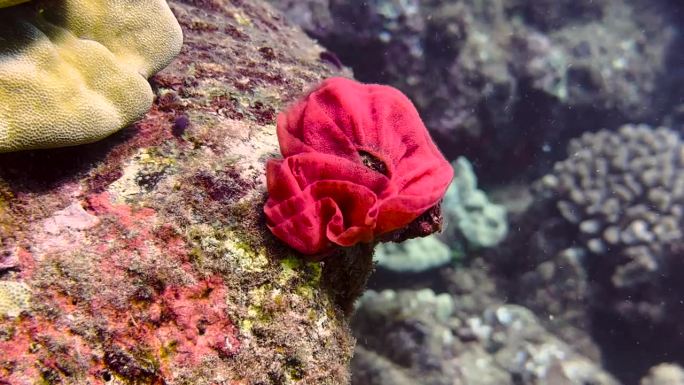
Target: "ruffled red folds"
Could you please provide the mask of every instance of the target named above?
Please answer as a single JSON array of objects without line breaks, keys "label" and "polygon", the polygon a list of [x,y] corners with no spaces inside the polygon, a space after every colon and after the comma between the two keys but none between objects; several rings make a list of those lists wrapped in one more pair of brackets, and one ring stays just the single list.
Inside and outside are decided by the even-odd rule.
[{"label": "ruffled red folds", "polygon": [[269,227],[274,235],[304,254],[313,255],[323,253],[335,245],[350,246],[360,242],[370,242],[377,236],[404,227],[440,201],[453,177],[453,170],[432,141],[415,108],[407,97],[395,88],[381,85],[365,85],[346,78],[332,78],[323,82],[320,86],[278,117],[277,132],[283,159],[267,162],[267,183],[269,198],[264,208]]}]

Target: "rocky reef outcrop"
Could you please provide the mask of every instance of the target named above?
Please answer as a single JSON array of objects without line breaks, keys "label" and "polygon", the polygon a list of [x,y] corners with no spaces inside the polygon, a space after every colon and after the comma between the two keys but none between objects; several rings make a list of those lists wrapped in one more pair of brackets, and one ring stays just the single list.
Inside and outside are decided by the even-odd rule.
[{"label": "rocky reef outcrop", "polygon": [[0,154],[0,352],[0,382],[15,384],[218,384],[346,384],[353,342],[344,315],[325,286],[326,276],[320,265],[302,261],[269,233],[261,210],[265,201],[264,162],[278,153],[275,126],[275,113],[323,78],[346,71],[322,59],[323,50],[268,5],[258,1],[169,1],[186,37],[181,52],[169,66],[151,79],[155,100],[151,109],[140,121],[102,141],[80,147]]}]

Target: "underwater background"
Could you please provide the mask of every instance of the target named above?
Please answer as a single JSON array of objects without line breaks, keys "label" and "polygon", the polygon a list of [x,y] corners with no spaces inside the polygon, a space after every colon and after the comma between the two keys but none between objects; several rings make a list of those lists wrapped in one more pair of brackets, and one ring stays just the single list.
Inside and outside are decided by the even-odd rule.
[{"label": "underwater background", "polygon": [[[162,385],[684,385],[684,2],[677,0],[0,0],[0,385],[107,384]],[[405,94],[415,106],[434,141],[453,168],[454,177],[439,206],[433,207],[398,232],[437,233],[400,242],[364,241],[308,257],[273,234],[264,207],[274,192],[267,182],[266,164],[283,156],[278,117],[324,80],[335,77],[393,86]],[[371,153],[365,167],[386,174]]]},{"label": "underwater background", "polygon": [[681,137],[684,120],[684,3],[676,1],[602,0],[385,1],[283,0],[271,1],[328,50],[330,59],[351,67],[359,81],[393,84],[413,100],[441,150],[453,163],[455,178],[442,204],[446,225],[443,233],[398,244],[382,244],[376,248],[377,268],[351,322],[358,343],[353,360],[353,384],[684,384],[684,280],[684,144]]}]

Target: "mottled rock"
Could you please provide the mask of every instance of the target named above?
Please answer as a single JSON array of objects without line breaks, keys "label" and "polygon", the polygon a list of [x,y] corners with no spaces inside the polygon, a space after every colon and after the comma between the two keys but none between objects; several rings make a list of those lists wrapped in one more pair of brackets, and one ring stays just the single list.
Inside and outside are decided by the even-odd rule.
[{"label": "mottled rock", "polygon": [[264,162],[278,153],[275,125],[276,112],[326,76],[350,74],[320,60],[322,49],[263,2],[193,1],[176,0],[168,2],[184,31],[185,43],[179,56],[164,70],[151,79],[156,102],[142,120],[101,142],[78,147],[0,155],[0,279],[4,282],[22,282],[32,291],[30,312],[0,319],[0,380],[13,384],[56,383],[221,384],[347,384],[353,340],[345,317],[328,287],[320,264],[307,263],[272,237],[263,220]]}]

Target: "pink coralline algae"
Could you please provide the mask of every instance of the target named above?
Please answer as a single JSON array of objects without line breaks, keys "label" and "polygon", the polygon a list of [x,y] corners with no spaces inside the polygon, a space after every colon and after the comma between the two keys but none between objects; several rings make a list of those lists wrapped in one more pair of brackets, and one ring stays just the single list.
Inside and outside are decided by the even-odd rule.
[{"label": "pink coralline algae", "polygon": [[[62,246],[51,243],[39,260],[29,251],[19,248],[17,253],[21,268],[21,277],[35,284],[35,304],[49,311],[49,317],[39,312],[29,312],[13,319],[0,317],[0,329],[8,331],[0,340],[0,384],[34,384],[37,378],[52,378],[54,383],[75,373],[87,373],[87,377],[77,383],[106,384],[113,376],[141,384],[162,384],[177,378],[182,370],[199,366],[206,360],[219,360],[234,357],[241,351],[239,332],[231,320],[226,299],[229,289],[222,277],[199,274],[188,261],[187,245],[171,225],[158,223],[158,213],[149,208],[137,208],[113,203],[108,192],[88,195],[83,203],[57,212],[36,229],[37,237],[51,241],[54,232],[63,235],[69,230],[87,229],[89,235],[80,239],[88,245],[77,254],[63,252]],[[50,266],[59,266],[59,270],[70,274],[55,279]]]},{"label": "pink coralline algae", "polygon": [[[149,320],[160,326],[156,328],[155,335],[160,344],[170,341],[174,341],[172,349],[177,355],[179,363],[198,364],[202,358],[216,354],[223,357],[231,357],[239,352],[240,342],[236,337],[237,331],[227,316],[225,300],[226,290],[220,278],[214,278],[202,282],[192,287],[169,287],[163,293],[161,302],[152,305],[152,316]],[[174,323],[164,323],[164,319],[173,319]]]},{"label": "pink coralline algae", "polygon": [[[105,385],[98,373],[103,370],[103,366],[92,362],[92,358],[96,356],[88,344],[79,336],[65,330],[44,317],[29,317],[23,316],[11,322],[12,327],[5,329],[9,331],[0,342],[0,384],[23,385],[29,385],[39,383],[36,379],[50,377],[50,372],[79,371],[89,372],[92,385]],[[45,346],[55,347],[52,352],[46,352]]]},{"label": "pink coralline algae", "polygon": [[303,254],[319,256],[337,245],[347,247],[361,242],[369,243],[379,236],[404,227],[428,210],[439,203],[453,177],[453,170],[431,139],[415,108],[408,98],[395,88],[372,84],[366,85],[346,78],[330,78],[277,118],[277,133],[283,159],[268,161],[266,174],[269,197],[264,209],[268,226],[275,236]]},{"label": "pink coralline algae", "polygon": [[[170,360],[162,360],[161,370],[162,374],[173,366],[196,365],[203,358],[214,356],[229,357],[239,352],[240,344],[236,336],[238,332],[229,318],[225,299],[227,288],[220,277],[209,277],[191,285],[170,284],[162,292],[145,302],[152,302],[140,307],[140,313],[132,312],[122,317],[117,311],[108,311],[110,307],[107,303],[100,303],[101,297],[93,300],[101,313],[109,315],[108,319],[109,329],[115,337],[115,344],[125,350],[129,351],[141,346],[151,347],[153,351],[166,351]],[[147,229],[154,226],[143,227],[138,224],[151,221],[155,214],[152,210],[144,208],[134,211],[128,206],[114,205],[110,202],[106,194],[98,194],[91,197],[88,201],[91,210],[100,215],[114,217],[127,233],[133,233],[137,235],[127,240],[127,247],[120,251],[137,254],[138,264],[154,263],[154,259],[147,255],[150,242],[162,242],[166,259],[174,259],[180,262],[179,270],[191,273],[192,269],[188,262],[183,243],[168,226],[163,225],[151,234]],[[122,276],[120,262],[114,257],[98,264],[100,271],[107,272],[113,277]],[[132,322],[136,326],[133,333],[129,326]],[[109,251],[102,249],[103,254],[108,256]]]}]

